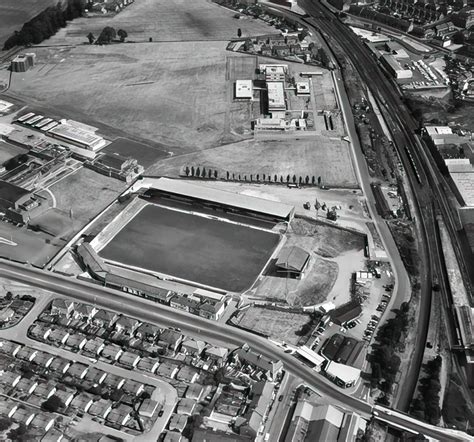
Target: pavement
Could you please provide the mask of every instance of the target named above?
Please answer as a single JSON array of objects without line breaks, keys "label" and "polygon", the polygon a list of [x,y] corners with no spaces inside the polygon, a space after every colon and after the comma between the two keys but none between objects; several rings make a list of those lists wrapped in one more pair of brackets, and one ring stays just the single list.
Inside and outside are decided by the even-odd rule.
[{"label": "pavement", "polygon": [[373,416],[379,419],[383,419],[393,425],[400,425],[411,431],[442,440],[446,439],[463,441],[469,440],[466,433],[433,426],[417,420],[401,413],[378,406],[373,406],[364,401],[349,395],[319,373],[273,344],[268,340],[236,328],[228,327],[221,324],[134,296],[123,292],[111,290],[97,285],[9,262],[0,259],[0,276],[41,288],[47,290],[56,292],[61,295],[125,314],[138,319],[162,326],[179,327],[183,333],[193,335],[199,332],[200,337],[211,342],[224,339],[228,345],[240,346],[245,342],[255,351],[269,358],[282,361],[285,371],[299,378],[311,388],[330,399],[335,404],[346,410],[357,412],[363,419],[369,419]]}]

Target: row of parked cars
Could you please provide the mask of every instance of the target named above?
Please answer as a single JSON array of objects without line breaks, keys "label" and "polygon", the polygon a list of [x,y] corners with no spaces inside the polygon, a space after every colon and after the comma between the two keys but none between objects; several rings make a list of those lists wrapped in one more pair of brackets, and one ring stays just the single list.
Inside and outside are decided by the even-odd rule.
[{"label": "row of parked cars", "polygon": [[371,320],[369,321],[365,331],[363,339],[366,341],[370,341],[371,338],[380,319],[381,318],[376,315],[372,315]]}]

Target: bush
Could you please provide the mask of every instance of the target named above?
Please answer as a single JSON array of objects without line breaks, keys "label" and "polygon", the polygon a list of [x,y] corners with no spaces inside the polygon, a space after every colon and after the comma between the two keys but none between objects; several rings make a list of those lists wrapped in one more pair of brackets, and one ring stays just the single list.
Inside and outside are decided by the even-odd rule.
[{"label": "bush", "polygon": [[65,407],[65,405],[61,398],[55,395],[53,395],[41,404],[41,408],[46,411],[51,412],[56,412],[61,409]]}]

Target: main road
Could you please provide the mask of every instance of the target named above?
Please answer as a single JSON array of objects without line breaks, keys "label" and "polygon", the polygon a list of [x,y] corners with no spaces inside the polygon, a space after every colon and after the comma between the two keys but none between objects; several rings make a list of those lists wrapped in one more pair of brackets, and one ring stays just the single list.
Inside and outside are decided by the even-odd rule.
[{"label": "main road", "polygon": [[325,395],[346,410],[356,412],[367,419],[373,416],[393,425],[440,440],[455,440],[464,441],[470,438],[464,433],[429,425],[399,413],[380,407],[375,412],[370,404],[347,394],[314,370],[265,339],[247,332],[193,315],[123,292],[112,290],[93,283],[87,282],[3,260],[0,260],[0,276],[53,292],[77,300],[129,315],[138,319],[164,326],[178,327],[185,333],[197,335],[206,340],[226,341],[230,345],[240,346],[245,342],[264,356],[274,360],[281,360],[288,372],[300,378],[310,387]]}]

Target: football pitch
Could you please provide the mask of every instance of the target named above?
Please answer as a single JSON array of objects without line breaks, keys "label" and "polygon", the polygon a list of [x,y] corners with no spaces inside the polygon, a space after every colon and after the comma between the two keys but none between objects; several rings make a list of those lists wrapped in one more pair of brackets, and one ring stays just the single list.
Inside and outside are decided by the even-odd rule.
[{"label": "football pitch", "polygon": [[281,238],[278,234],[169,209],[150,204],[140,211],[98,254],[106,260],[126,265],[233,292],[240,292],[249,288],[265,266],[279,242]]}]

